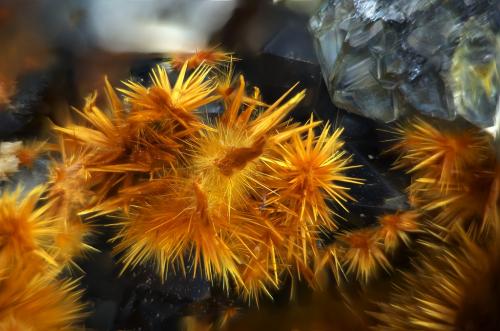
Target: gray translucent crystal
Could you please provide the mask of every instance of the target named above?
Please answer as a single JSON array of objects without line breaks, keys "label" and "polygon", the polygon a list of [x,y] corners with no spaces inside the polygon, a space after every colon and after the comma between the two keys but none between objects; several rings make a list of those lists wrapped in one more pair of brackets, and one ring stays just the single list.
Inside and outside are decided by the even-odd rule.
[{"label": "gray translucent crystal", "polygon": [[438,75],[430,71],[428,74],[420,76],[414,80],[405,82],[400,86],[400,90],[405,97],[407,102],[415,109],[427,116],[448,119],[454,119],[454,112],[449,109],[453,107],[448,107],[448,99],[446,93],[446,88],[443,82]]},{"label": "gray translucent crystal", "polygon": [[[386,122],[394,120],[405,113],[418,112],[432,117],[453,120],[457,114],[482,127],[491,125],[500,87],[498,74],[499,62],[498,30],[500,30],[500,6],[488,0],[331,0],[326,2],[310,20],[310,30],[314,37],[316,51],[332,101],[338,106],[361,115]],[[481,36],[489,42],[473,47],[472,40]]]},{"label": "gray translucent crystal", "polygon": [[[348,31],[349,21],[353,17],[352,13],[353,7],[351,1],[336,1],[330,0],[327,6],[322,7],[318,13],[310,19],[310,29],[315,33],[315,44],[318,57],[322,67],[325,80],[327,81],[331,75],[338,56],[342,47]],[[335,6],[335,10],[331,10],[331,6]]]},{"label": "gray translucent crystal", "polygon": [[338,68],[339,76],[343,79],[334,80],[333,84],[333,101],[340,106],[351,111],[364,115],[371,114],[371,116],[384,121],[390,121],[395,119],[395,116],[392,105],[392,92],[382,87],[373,75],[376,70],[376,62],[370,57],[363,58],[360,56],[350,56],[345,58]]},{"label": "gray translucent crystal", "polygon": [[390,21],[402,22],[409,19],[417,12],[427,8],[438,0],[411,1],[413,0],[354,0],[354,3],[356,10],[363,18],[371,20],[378,20],[380,19]]},{"label": "gray translucent crystal", "polygon": [[471,122],[483,127],[493,126],[494,122],[494,118],[500,91],[500,37],[495,36],[485,23],[474,19],[470,19],[465,26],[462,38],[453,56],[451,72],[451,84],[453,88],[453,93],[455,105],[459,114]]},{"label": "gray translucent crystal", "polygon": [[442,7],[438,7],[428,16],[424,14],[417,22],[409,27],[410,31],[406,39],[407,44],[413,52],[426,58],[431,59],[437,54],[445,52],[451,48],[453,44],[459,36],[462,28],[462,23],[457,15],[451,10]]},{"label": "gray translucent crystal", "polygon": [[[390,121],[395,119],[392,103],[392,91],[383,88],[377,79],[377,59],[371,56],[367,49],[374,48],[380,44],[384,27],[382,22],[375,22],[367,23],[353,13],[352,1],[347,1],[331,1],[330,4],[338,3],[335,11],[321,10],[311,21],[310,25],[316,36],[316,46],[320,63],[322,67],[324,76],[334,103],[353,112],[367,116],[372,113],[375,118],[385,121]],[[328,27],[320,24],[327,21]]]}]

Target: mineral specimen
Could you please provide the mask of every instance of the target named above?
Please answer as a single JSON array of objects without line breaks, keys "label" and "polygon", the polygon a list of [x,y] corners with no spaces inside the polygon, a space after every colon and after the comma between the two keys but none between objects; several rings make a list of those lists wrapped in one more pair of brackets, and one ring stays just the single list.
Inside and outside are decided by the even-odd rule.
[{"label": "mineral specimen", "polygon": [[337,106],[368,117],[386,122],[393,121],[405,113],[416,111],[428,116],[452,120],[458,115],[481,127],[490,127],[493,123],[500,83],[498,68],[500,59],[498,30],[499,7],[492,1],[399,0],[395,1],[379,0],[328,0],[311,19],[309,26],[314,37],[316,50],[332,100]]},{"label": "mineral specimen", "polygon": [[500,73],[497,68],[500,63],[500,43],[498,43],[496,37],[486,25],[475,20],[471,19],[465,24],[462,39],[454,54],[451,67],[454,100],[458,113],[468,120],[480,126],[490,126],[494,124],[494,115],[500,90]]}]

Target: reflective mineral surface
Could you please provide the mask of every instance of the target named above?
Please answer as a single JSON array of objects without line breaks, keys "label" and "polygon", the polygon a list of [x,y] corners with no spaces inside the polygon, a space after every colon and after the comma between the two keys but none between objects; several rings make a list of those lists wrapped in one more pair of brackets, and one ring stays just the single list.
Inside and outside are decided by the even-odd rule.
[{"label": "reflective mineral surface", "polygon": [[456,0],[451,1],[437,0],[331,0],[326,2],[311,19],[309,26],[314,36],[316,50],[332,100],[337,106],[373,119],[389,122],[409,112],[418,112],[428,116],[452,120],[458,115],[481,127],[493,126],[499,87],[499,32],[500,22],[499,9],[500,3],[496,1]]}]

